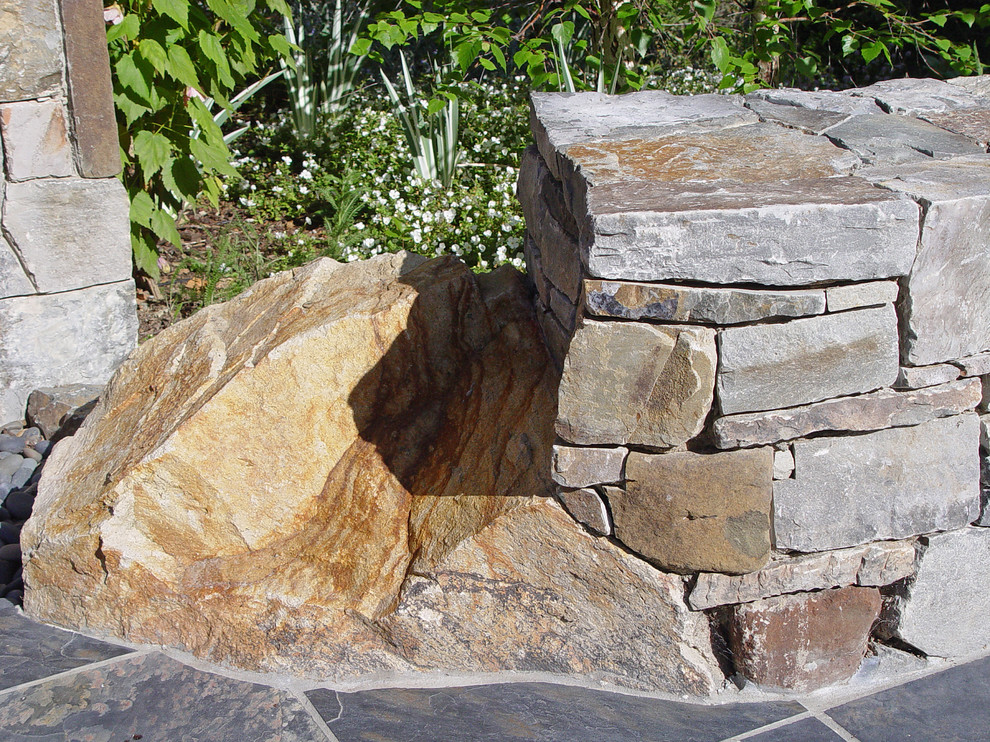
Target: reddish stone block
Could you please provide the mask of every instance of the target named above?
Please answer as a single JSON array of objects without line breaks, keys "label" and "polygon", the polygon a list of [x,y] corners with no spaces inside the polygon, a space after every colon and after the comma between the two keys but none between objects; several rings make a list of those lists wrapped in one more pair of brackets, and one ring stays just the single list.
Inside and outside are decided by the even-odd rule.
[{"label": "reddish stone block", "polygon": [[99,0],[61,0],[62,16],[65,34],[65,50],[68,72],[70,106],[75,137],[77,166],[80,175],[89,178],[113,177],[120,172],[121,167],[105,28],[103,17],[103,3]]},{"label": "reddish stone block", "polygon": [[870,629],[879,615],[882,602],[877,588],[846,587],[824,591],[786,595],[734,606],[729,628],[729,640],[737,671],[758,684],[802,691],[808,691],[847,680],[858,670],[866,648]]}]

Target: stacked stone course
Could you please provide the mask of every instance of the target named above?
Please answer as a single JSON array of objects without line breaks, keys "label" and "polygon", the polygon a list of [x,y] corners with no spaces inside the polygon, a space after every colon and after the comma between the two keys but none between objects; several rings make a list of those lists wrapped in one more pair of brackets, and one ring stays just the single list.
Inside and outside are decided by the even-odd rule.
[{"label": "stacked stone course", "polygon": [[0,422],[23,418],[29,392],[36,387],[80,383],[103,383],[136,344],[137,324],[129,242],[128,202],[122,185],[115,177],[121,169],[101,3],[91,0],[8,0],[0,14],[0,142],[2,231],[0,235]]},{"label": "stacked stone course", "polygon": [[844,92],[763,91],[747,96],[678,97],[658,90],[624,96],[533,94],[532,127],[536,144],[525,153],[517,191],[527,219],[526,256],[544,334],[561,374],[553,472],[563,506],[594,533],[614,538],[663,571],[683,574],[690,607],[707,611],[727,636],[736,670],[759,683],[805,690],[848,678],[859,665],[874,625],[923,652],[941,656],[963,655],[990,645],[990,625],[984,620],[990,565],[990,515],[980,488],[981,466],[988,472],[987,395],[990,361],[990,77],[951,81],[895,80]]}]

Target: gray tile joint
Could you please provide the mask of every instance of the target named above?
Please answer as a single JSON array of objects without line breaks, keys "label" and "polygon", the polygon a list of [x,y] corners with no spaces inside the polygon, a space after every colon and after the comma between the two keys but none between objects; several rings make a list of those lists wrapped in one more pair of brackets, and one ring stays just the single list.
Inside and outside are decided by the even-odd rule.
[{"label": "gray tile joint", "polygon": [[[322,717],[305,694],[305,693],[296,689],[294,689],[288,692],[299,702],[302,707],[310,716],[318,728],[326,735],[329,742],[340,742],[330,729],[327,722]],[[340,718],[340,714],[335,718],[330,721],[335,721]],[[337,695],[339,703],[339,694],[334,693]]]}]

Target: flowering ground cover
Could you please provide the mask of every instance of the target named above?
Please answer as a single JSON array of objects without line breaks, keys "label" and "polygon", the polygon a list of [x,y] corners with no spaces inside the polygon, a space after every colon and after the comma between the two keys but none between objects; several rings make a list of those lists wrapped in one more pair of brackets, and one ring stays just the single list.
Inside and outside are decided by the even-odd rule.
[{"label": "flowering ground cover", "polygon": [[[203,306],[232,297],[257,280],[323,256],[349,261],[404,249],[430,256],[454,254],[476,270],[486,271],[508,262],[523,270],[521,248],[525,224],[514,192],[520,155],[530,141],[528,89],[523,78],[463,83],[459,117],[460,164],[449,187],[417,177],[412,166],[410,147],[403,133],[399,117],[382,88],[369,77],[368,83],[351,97],[345,109],[335,117],[322,119],[313,137],[297,137],[288,108],[280,105],[277,97],[259,102],[253,112],[231,125],[251,127],[232,146],[239,178],[227,177],[220,205],[216,209],[204,201],[184,211],[178,223],[182,247],[159,242],[161,279],[139,292],[142,340]],[[650,78],[648,87],[665,88],[677,93],[711,92],[717,85],[717,76],[688,67]]]}]

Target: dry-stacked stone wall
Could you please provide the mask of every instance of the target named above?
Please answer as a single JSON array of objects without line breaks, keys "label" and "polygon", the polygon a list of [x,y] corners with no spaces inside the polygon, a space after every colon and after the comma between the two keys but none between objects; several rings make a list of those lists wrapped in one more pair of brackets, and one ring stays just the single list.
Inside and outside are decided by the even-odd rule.
[{"label": "dry-stacked stone wall", "polygon": [[33,388],[77,383],[103,383],[136,343],[137,327],[129,241],[128,200],[117,175],[121,169],[101,2],[94,0],[5,0],[0,16],[0,139],[2,146],[0,261],[0,422],[23,418],[28,394]]},{"label": "dry-stacked stone wall", "polygon": [[527,217],[527,263],[545,336],[562,371],[553,471],[563,506],[592,531],[612,537],[663,571],[683,574],[690,607],[709,613],[731,650],[735,670],[760,683],[806,690],[847,678],[860,666],[869,637],[893,640],[930,655],[953,656],[980,650],[990,643],[990,531],[980,467],[987,468],[986,390],[990,377],[990,77],[952,81],[898,80],[842,92],[762,91],[746,97],[723,95],[680,97],[656,90],[617,97],[594,94],[534,94],[532,124],[536,145],[526,152],[517,190]]}]

